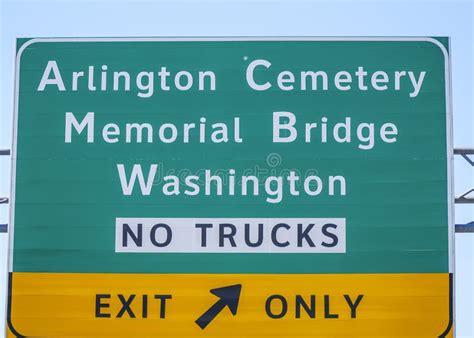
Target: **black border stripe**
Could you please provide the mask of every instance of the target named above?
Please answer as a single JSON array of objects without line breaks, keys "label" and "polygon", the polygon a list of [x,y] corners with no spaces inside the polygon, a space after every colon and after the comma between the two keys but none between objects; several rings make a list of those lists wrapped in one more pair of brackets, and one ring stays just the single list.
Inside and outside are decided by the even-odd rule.
[{"label": "black border stripe", "polygon": [[18,338],[24,338],[27,337],[21,334],[14,328],[11,317],[12,303],[12,291],[13,277],[13,273],[9,271],[8,276],[8,294],[7,315],[7,321],[8,327],[13,334]]},{"label": "black border stripe", "polygon": [[453,273],[449,273],[449,320],[448,325],[444,332],[438,337],[441,338],[445,338],[450,332],[453,326],[454,322],[454,301],[454,288],[453,277]]}]

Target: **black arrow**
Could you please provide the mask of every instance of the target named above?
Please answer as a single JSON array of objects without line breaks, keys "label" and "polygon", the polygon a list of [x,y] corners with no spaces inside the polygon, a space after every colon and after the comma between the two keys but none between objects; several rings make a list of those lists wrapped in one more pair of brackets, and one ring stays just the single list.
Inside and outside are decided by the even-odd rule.
[{"label": "black arrow", "polygon": [[235,314],[236,316],[239,300],[242,285],[240,284],[223,287],[210,290],[211,293],[220,298],[216,303],[212,306],[202,315],[194,322],[202,329],[205,329],[208,324],[227,306],[234,316]]}]

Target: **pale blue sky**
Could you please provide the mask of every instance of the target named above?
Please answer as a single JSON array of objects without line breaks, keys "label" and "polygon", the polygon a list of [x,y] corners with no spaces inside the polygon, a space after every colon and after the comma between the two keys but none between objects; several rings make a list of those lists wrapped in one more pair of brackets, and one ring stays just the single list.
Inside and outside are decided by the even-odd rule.
[{"label": "pale blue sky", "polygon": [[[474,5],[472,0],[456,0],[434,1],[427,0],[327,1],[177,1],[172,2],[119,0],[87,1],[69,0],[55,1],[33,0],[0,0],[0,148],[10,148],[13,104],[13,81],[15,37],[165,36],[450,36],[453,86],[454,147],[474,147],[474,62],[473,15]],[[474,337],[474,268],[474,234],[457,234],[456,239],[456,316],[458,337]],[[474,169],[460,159],[455,159],[455,194],[459,195],[474,185]],[[0,319],[5,318],[4,310],[5,296],[4,283],[6,271],[7,236],[0,233]],[[0,196],[9,196],[10,166],[7,158],[0,158]],[[465,223],[474,220],[474,206],[458,205],[456,209],[456,223]],[[0,205],[0,223],[6,223],[8,218],[8,207]],[[4,321],[0,320],[0,338],[5,330]]]}]

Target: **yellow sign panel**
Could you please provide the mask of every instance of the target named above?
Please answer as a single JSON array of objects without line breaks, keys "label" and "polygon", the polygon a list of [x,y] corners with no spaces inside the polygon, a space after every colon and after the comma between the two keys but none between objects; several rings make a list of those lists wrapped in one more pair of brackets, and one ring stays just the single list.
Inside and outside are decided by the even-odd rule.
[{"label": "yellow sign panel", "polygon": [[[357,337],[438,337],[450,327],[449,274],[358,274],[294,275],[282,274],[109,274],[45,273],[14,273],[12,277],[13,293],[10,314],[15,320],[10,323],[10,329],[22,336],[47,337],[98,337],[131,335],[138,337],[188,337],[192,336],[219,337],[303,337],[308,335],[324,337],[346,336]],[[225,290],[235,290],[235,299],[226,298]],[[15,337],[10,330],[10,337]]]}]

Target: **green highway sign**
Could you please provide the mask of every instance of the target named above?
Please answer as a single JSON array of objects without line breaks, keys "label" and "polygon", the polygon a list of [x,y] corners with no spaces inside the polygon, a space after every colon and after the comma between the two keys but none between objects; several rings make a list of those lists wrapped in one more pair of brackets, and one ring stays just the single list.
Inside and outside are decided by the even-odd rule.
[{"label": "green highway sign", "polygon": [[452,337],[453,216],[450,72],[448,38],[50,38],[18,39],[16,77],[8,320],[9,336],[168,336],[256,336],[294,337],[307,336]]}]

